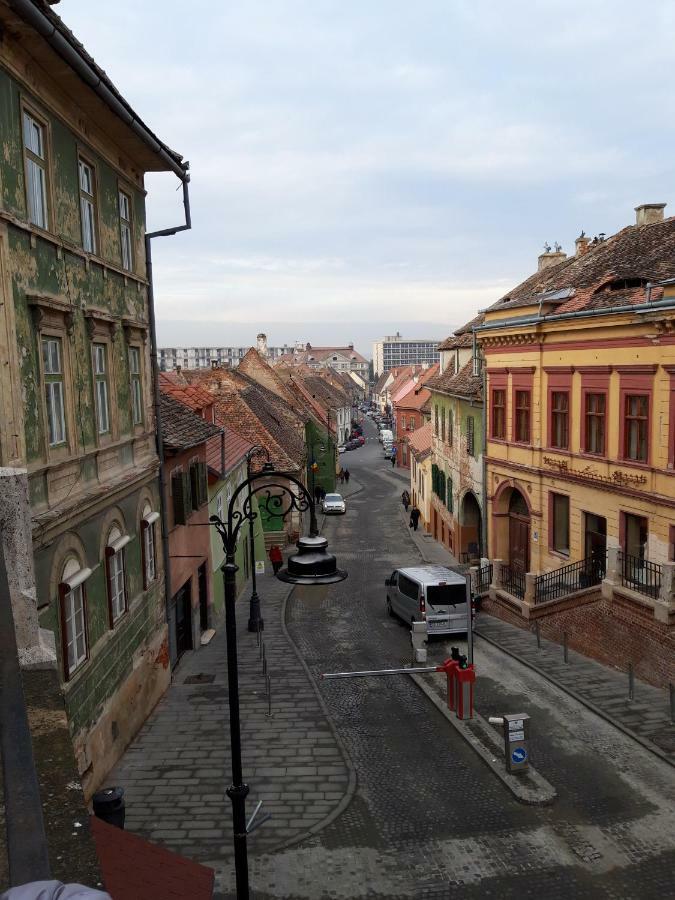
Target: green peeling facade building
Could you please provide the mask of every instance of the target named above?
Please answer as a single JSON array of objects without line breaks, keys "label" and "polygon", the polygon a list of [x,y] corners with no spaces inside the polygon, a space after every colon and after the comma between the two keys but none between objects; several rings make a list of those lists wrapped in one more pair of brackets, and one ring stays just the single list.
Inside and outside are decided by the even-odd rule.
[{"label": "green peeling facade building", "polygon": [[[85,794],[90,795],[112,767],[164,691],[170,679],[165,608],[162,538],[151,359],[152,334],[145,246],[145,172],[169,169],[187,181],[186,166],[146,128],[46,3],[34,2],[34,14],[55,28],[55,36],[41,37],[31,21],[0,0],[0,270],[0,466],[28,469],[33,526],[33,543],[40,625],[54,631],[68,717]],[[92,88],[83,79],[84,68],[93,73]]]}]

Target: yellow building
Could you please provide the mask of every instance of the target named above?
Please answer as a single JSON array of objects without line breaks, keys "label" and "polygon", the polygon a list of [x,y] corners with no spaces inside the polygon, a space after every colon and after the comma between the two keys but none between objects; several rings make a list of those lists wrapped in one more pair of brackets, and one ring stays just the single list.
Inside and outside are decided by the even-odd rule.
[{"label": "yellow building", "polygon": [[412,505],[416,505],[419,509],[421,514],[419,525],[423,527],[425,531],[430,531],[432,483],[431,472],[432,437],[432,426],[430,422],[426,422],[422,427],[417,429],[409,436],[408,445],[410,452],[410,494]]},{"label": "yellow building", "polygon": [[[475,329],[486,364],[487,443],[486,466],[489,556],[505,562],[502,583],[512,595],[535,605],[602,582],[616,583],[625,596],[651,605],[660,623],[672,622],[671,562],[675,554],[675,218],[663,219],[663,203],[637,207],[637,223],[608,238],[577,238],[575,255],[569,258],[557,248],[540,255],[538,271],[486,311],[484,324]],[[554,570],[563,573],[558,577],[525,579],[525,572],[540,575]]]}]

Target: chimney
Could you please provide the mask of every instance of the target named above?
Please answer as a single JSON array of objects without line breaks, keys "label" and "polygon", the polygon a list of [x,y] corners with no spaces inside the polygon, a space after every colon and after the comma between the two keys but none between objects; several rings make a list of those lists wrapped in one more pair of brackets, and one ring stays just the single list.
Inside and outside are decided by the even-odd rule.
[{"label": "chimney", "polygon": [[212,370],[214,370],[218,368],[218,365],[217,360],[213,359],[215,360],[211,360],[211,366]]},{"label": "chimney", "polygon": [[257,349],[259,354],[264,357],[267,357],[268,353],[267,341],[266,334],[260,332],[257,336]]},{"label": "chimney", "polygon": [[660,222],[664,220],[664,210],[667,203],[654,203],[650,204],[643,204],[635,208],[636,216],[636,225],[638,226]]},{"label": "chimney", "polygon": [[353,350],[354,350],[354,345],[353,343],[349,343],[348,345],[348,349]]},{"label": "chimney", "polygon": [[559,249],[554,251],[547,251],[544,253],[539,255],[538,260],[538,272],[541,272],[559,264],[567,258],[567,254]]},{"label": "chimney", "polygon": [[175,370],[178,374],[180,374],[182,370],[182,368],[180,365],[176,365]]},{"label": "chimney", "polygon": [[584,255],[588,252],[590,241],[588,237],[586,236],[584,231],[582,231],[579,237],[575,241],[575,256],[580,257]]}]

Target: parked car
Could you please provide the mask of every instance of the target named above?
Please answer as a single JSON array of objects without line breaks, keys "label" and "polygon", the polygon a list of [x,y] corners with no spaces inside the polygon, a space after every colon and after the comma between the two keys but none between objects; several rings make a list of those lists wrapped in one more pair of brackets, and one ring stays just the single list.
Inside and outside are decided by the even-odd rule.
[{"label": "parked car", "polygon": [[351,439],[346,443],[345,448],[348,452],[349,451],[357,449],[360,445],[359,440]]},{"label": "parked car", "polygon": [[391,445],[384,445],[384,458],[391,460],[396,454],[395,448]]},{"label": "parked car", "polygon": [[338,453],[344,453],[346,450],[346,446],[344,445],[339,445],[337,449],[338,451]]},{"label": "parked car", "polygon": [[365,438],[363,435],[359,435],[356,439],[361,447],[362,446],[365,444]]},{"label": "parked car", "polygon": [[340,494],[336,493],[327,493],[322,502],[322,509],[325,515],[334,514],[344,514],[346,511],[346,505],[344,500]]},{"label": "parked car", "polygon": [[399,617],[405,623],[426,620],[429,635],[467,633],[467,605],[470,601],[470,589],[465,577],[444,566],[423,566],[397,569],[385,580],[386,592],[386,609],[389,615]]}]

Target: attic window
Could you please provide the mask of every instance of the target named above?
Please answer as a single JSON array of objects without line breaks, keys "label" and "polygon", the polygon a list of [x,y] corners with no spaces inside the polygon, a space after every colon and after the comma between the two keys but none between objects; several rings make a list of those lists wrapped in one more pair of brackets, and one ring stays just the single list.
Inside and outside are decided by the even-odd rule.
[{"label": "attic window", "polygon": [[508,296],[504,297],[499,301],[499,304],[503,304],[508,302],[512,299]]},{"label": "attic window", "polygon": [[639,277],[630,277],[626,278],[617,278],[602,287],[601,290],[618,291],[627,289],[643,287],[648,283],[648,279]]}]

